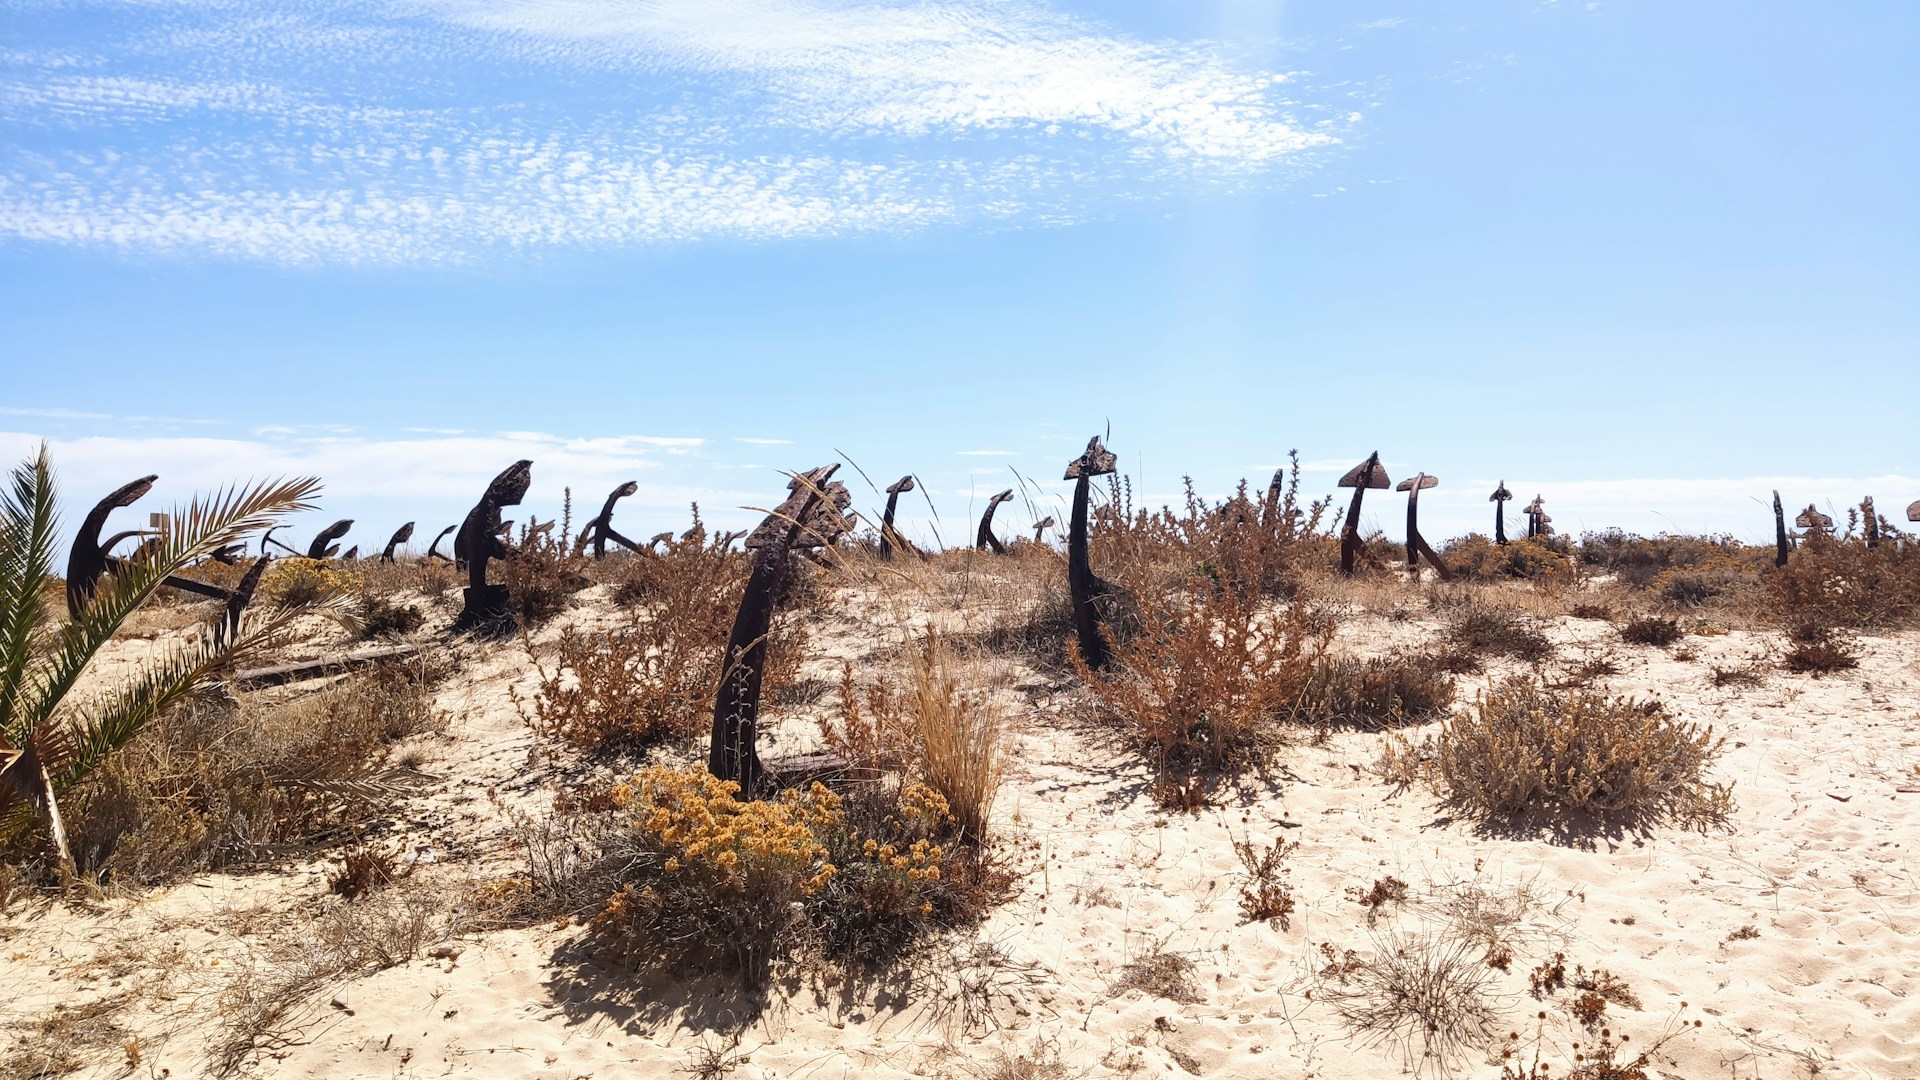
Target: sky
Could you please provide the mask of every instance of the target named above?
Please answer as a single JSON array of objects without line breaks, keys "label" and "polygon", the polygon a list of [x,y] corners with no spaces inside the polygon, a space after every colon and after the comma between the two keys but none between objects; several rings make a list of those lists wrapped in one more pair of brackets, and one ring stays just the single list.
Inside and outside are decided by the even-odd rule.
[{"label": "sky", "polygon": [[[1396,481],[1421,470],[1441,479],[1421,500],[1429,537],[1490,530],[1492,487],[1544,498],[1558,528],[1771,534],[1770,492],[1839,514],[1867,494],[1895,521],[1920,493],[1920,64],[1920,4],[1638,0],[1294,0],[0,0],[0,457],[14,462],[50,442],[69,520],[126,479],[161,474],[139,515],[238,479],[319,474],[326,495],[293,534],[354,517],[347,542],[375,548],[406,519],[424,540],[464,515],[494,473],[522,457],[535,461],[526,513],[551,518],[570,488],[582,519],[621,481],[639,481],[615,523],[634,537],[686,525],[691,502],[718,527],[745,526],[784,494],[784,473],[842,459],[859,508],[876,515],[880,488],[909,472],[923,480],[909,532],[961,544],[994,491],[1021,489],[999,518],[1009,533],[1061,508],[1063,467],[1101,433],[1144,504],[1178,500],[1183,476],[1215,498],[1299,452],[1309,497],[1375,449]],[[1398,538],[1403,496],[1370,498],[1364,521]]]}]

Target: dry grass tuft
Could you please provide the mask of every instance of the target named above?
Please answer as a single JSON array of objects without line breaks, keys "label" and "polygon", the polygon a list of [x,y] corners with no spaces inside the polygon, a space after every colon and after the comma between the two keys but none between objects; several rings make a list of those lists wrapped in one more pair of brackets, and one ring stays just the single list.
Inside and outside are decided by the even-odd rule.
[{"label": "dry grass tuft", "polygon": [[1676,620],[1654,616],[1643,616],[1632,619],[1620,628],[1619,633],[1622,640],[1631,644],[1665,647],[1679,640],[1685,635]]},{"label": "dry grass tuft", "polygon": [[1789,671],[1820,676],[1858,667],[1859,651],[1849,635],[1842,631],[1816,623],[1802,623],[1794,626],[1787,633],[1788,649],[1782,658],[1782,666]]},{"label": "dry grass tuft", "polygon": [[1505,680],[1478,695],[1472,706],[1443,725],[1434,764],[1436,777],[1448,800],[1479,815],[1515,818],[1582,814],[1621,823],[1667,820],[1701,826],[1724,819],[1732,808],[1731,788],[1707,781],[1704,772],[1721,751],[1724,742],[1707,729],[1672,719],[1660,704],[1574,690],[1557,692],[1528,677]]},{"label": "dry grass tuft", "polygon": [[1331,1001],[1338,1016],[1371,1046],[1388,1041],[1401,1046],[1404,1061],[1419,1072],[1430,1066],[1444,1073],[1467,1052],[1486,1045],[1492,1037],[1497,1016],[1490,994],[1493,976],[1468,943],[1443,937],[1405,935],[1378,939],[1373,957],[1340,969],[1338,981],[1323,988],[1321,996]]},{"label": "dry grass tuft", "polygon": [[1360,660],[1349,657],[1324,657],[1313,666],[1289,718],[1323,728],[1339,724],[1373,728],[1426,721],[1446,711],[1455,701],[1455,686],[1444,661],[1427,653]]},{"label": "dry grass tuft", "polygon": [[1152,953],[1127,963],[1109,989],[1110,996],[1117,996],[1131,990],[1177,1002],[1189,1004],[1201,1001],[1202,997],[1194,977],[1194,965],[1190,959],[1178,954],[1157,950]]}]

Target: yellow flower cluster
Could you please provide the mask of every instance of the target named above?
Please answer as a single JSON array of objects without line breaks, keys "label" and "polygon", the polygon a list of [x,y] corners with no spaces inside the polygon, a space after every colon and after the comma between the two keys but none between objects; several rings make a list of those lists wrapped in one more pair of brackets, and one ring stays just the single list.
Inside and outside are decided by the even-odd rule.
[{"label": "yellow flower cluster", "polygon": [[904,872],[909,881],[937,881],[940,877],[940,864],[944,854],[943,849],[924,839],[914,841],[903,855],[894,844],[883,844],[869,837],[863,848],[866,857],[885,869]]},{"label": "yellow flower cluster", "polygon": [[845,824],[839,797],[817,783],[806,794],[788,793],[778,801],[740,801],[738,784],[719,780],[704,771],[654,767],[613,790],[615,806],[630,807],[636,828],[651,846],[667,856],[661,865],[666,872],[702,874],[717,891],[765,895],[792,889],[804,897],[819,892],[836,871],[820,838]]},{"label": "yellow flower cluster", "polygon": [[308,603],[334,596],[350,594],[362,586],[360,576],[324,561],[298,557],[289,557],[273,561],[264,574],[258,590],[258,598],[275,605]]}]

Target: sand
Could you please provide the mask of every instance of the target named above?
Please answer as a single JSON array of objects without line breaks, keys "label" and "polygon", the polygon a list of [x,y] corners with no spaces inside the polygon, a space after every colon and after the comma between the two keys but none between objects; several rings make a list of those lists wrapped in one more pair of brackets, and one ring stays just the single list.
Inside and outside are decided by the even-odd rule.
[{"label": "sand", "polygon": [[[1594,1040],[1566,1011],[1567,991],[1537,1000],[1527,974],[1548,958],[1612,972],[1638,993],[1639,1009],[1611,1005],[1606,1026],[1640,1046],[1688,1025],[1661,1048],[1651,1076],[1920,1078],[1920,634],[1865,638],[1858,670],[1820,679],[1771,669],[1759,685],[1714,687],[1710,665],[1742,662],[1775,646],[1776,636],[1737,630],[1663,649],[1619,644],[1607,624],[1562,618],[1550,630],[1563,652],[1609,648],[1623,669],[1608,688],[1662,699],[1676,716],[1711,725],[1729,740],[1713,776],[1734,783],[1738,809],[1723,831],[1670,828],[1577,840],[1497,834],[1450,815],[1429,792],[1394,789],[1372,772],[1386,736],[1349,730],[1287,752],[1275,773],[1194,816],[1162,812],[1144,795],[1145,769],[1076,716],[1069,679],[1006,663],[996,675],[1011,715],[1012,767],[994,819],[1024,873],[1018,893],[977,931],[943,943],[912,983],[781,987],[757,1018],[725,983],[674,985],[594,963],[575,924],[461,932],[375,974],[316,983],[268,1026],[274,1037],[234,1059],[237,1074],[282,1077],[921,1077],[925,1076],[1364,1077],[1444,1070],[1342,1020],[1333,968],[1348,949],[1362,959],[1457,928],[1456,908],[1470,901],[1514,904],[1509,970],[1489,973],[1498,1032],[1566,1074],[1576,1044]],[[78,1075],[208,1075],[247,1008],[244,990],[288,969],[275,953],[329,908],[322,863],[246,874],[213,874],[168,889],[81,905],[18,903],[0,924],[0,1038],[57,1055],[56,1005],[78,1018],[95,1002],[114,1027],[109,1051],[87,1051]],[[473,878],[512,870],[511,814],[539,814],[561,773],[513,707],[507,688],[529,691],[533,676],[518,646],[461,646],[461,666],[439,694],[454,723],[419,748],[435,781],[394,815],[410,850],[426,852],[413,892],[444,906]],[[1284,926],[1242,920],[1235,839],[1298,843],[1287,864],[1297,907]],[[1432,638],[1436,623],[1359,614],[1341,626],[1341,647],[1375,654]],[[824,677],[835,655],[861,656],[866,608],[848,602],[845,617],[815,632]],[[1128,965],[1162,958],[1187,986],[1128,987]],[[772,726],[774,748],[803,747],[812,726],[801,709]],[[1406,883],[1405,898],[1370,909],[1348,896],[1390,877]],[[1482,1050],[1451,1063],[1451,1076],[1498,1077],[1501,1067]],[[592,595],[568,620],[610,617]]]}]

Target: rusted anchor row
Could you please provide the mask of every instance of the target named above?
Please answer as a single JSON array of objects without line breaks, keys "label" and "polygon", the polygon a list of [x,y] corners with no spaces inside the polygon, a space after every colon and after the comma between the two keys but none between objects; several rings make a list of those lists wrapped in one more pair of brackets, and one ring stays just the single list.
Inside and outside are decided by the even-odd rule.
[{"label": "rusted anchor row", "polygon": [[1359,534],[1359,518],[1365,491],[1369,489],[1388,489],[1392,484],[1379,460],[1379,454],[1376,450],[1364,461],[1343,475],[1338,482],[1338,487],[1353,488],[1354,492],[1343,526],[1341,541],[1341,571],[1344,576],[1352,577],[1356,559],[1362,546]]},{"label": "rusted anchor row", "polygon": [[455,556],[466,564],[470,584],[464,591],[463,609],[452,627],[455,632],[477,631],[490,636],[504,635],[513,629],[509,590],[506,585],[489,585],[486,579],[487,564],[491,559],[510,557],[510,550],[499,534],[506,524],[501,519],[501,508],[521,503],[531,483],[531,460],[522,459],[504,470],[493,479],[480,500],[466,516],[455,537]]},{"label": "rusted anchor row", "polygon": [[1434,568],[1442,581],[1450,580],[1452,575],[1438,555],[1433,551],[1419,531],[1417,521],[1417,510],[1419,491],[1437,486],[1438,479],[1422,472],[1413,477],[1400,483],[1395,490],[1409,493],[1406,532],[1407,563],[1409,570],[1417,570],[1419,557],[1424,556]]},{"label": "rusted anchor row", "polygon": [[721,681],[716,693],[709,750],[709,770],[716,778],[738,782],[742,794],[753,798],[766,787],[768,778],[756,750],[757,713],[768,648],[768,637],[780,584],[787,571],[790,553],[804,544],[830,542],[818,530],[844,526],[838,497],[846,492],[844,485],[830,482],[839,465],[831,464],[796,475],[789,485],[789,495],[749,536],[745,546],[757,553],[729,638]]},{"label": "rusted anchor row", "polygon": [[1535,498],[1525,509],[1529,519],[1528,532],[1528,538],[1532,539],[1550,534],[1551,517],[1545,513],[1543,498],[1537,494]]},{"label": "rusted anchor row", "polygon": [[898,498],[902,493],[915,490],[916,484],[915,478],[910,474],[903,477],[885,489],[888,497],[881,524],[879,553],[882,560],[890,560],[896,547],[911,554],[914,550],[912,545],[896,532],[894,524]]},{"label": "rusted anchor row", "polygon": [[1069,530],[1068,581],[1080,659],[1093,671],[1104,670],[1111,661],[1110,647],[1102,630],[1099,606],[1114,590],[1113,586],[1093,572],[1090,565],[1089,526],[1090,483],[1093,477],[1113,473],[1117,468],[1117,456],[1105,449],[1098,436],[1092,438],[1083,454],[1068,464],[1063,479],[1075,481]]},{"label": "rusted anchor row", "polygon": [[1014,493],[1010,488],[992,496],[983,513],[976,535],[976,549],[990,549],[996,554],[1005,554],[1006,550],[1005,545],[992,532],[992,521],[995,511],[999,505],[1012,499]]},{"label": "rusted anchor row", "polygon": [[[110,547],[131,535],[150,535],[144,532],[117,534],[106,546],[99,543],[99,534],[113,510],[129,506],[151,490],[158,475],[149,475],[122,486],[97,503],[83,521],[75,536],[68,559],[66,591],[70,616],[77,616],[95,594],[102,573],[115,572],[126,562],[109,554]],[[165,586],[226,601],[232,594],[219,587],[169,574],[164,580]],[[148,542],[159,543],[156,535]]]},{"label": "rusted anchor row", "polygon": [[628,481],[613,490],[608,496],[599,515],[589,521],[576,540],[574,554],[578,557],[590,541],[593,546],[595,560],[604,558],[608,539],[612,540],[631,551],[640,552],[641,547],[612,528],[612,521],[615,505],[619,499],[635,494],[638,489],[637,482]]},{"label": "rusted anchor row", "polygon": [[410,540],[414,532],[415,522],[409,521],[393,533],[379,558],[380,563],[392,563],[396,561],[394,554],[396,548]]},{"label": "rusted anchor row", "polygon": [[1496,544],[1507,545],[1508,539],[1504,530],[1504,503],[1511,500],[1513,496],[1502,479],[1495,490],[1489,497],[1489,501],[1494,502],[1496,506],[1495,533],[1494,537]]}]

